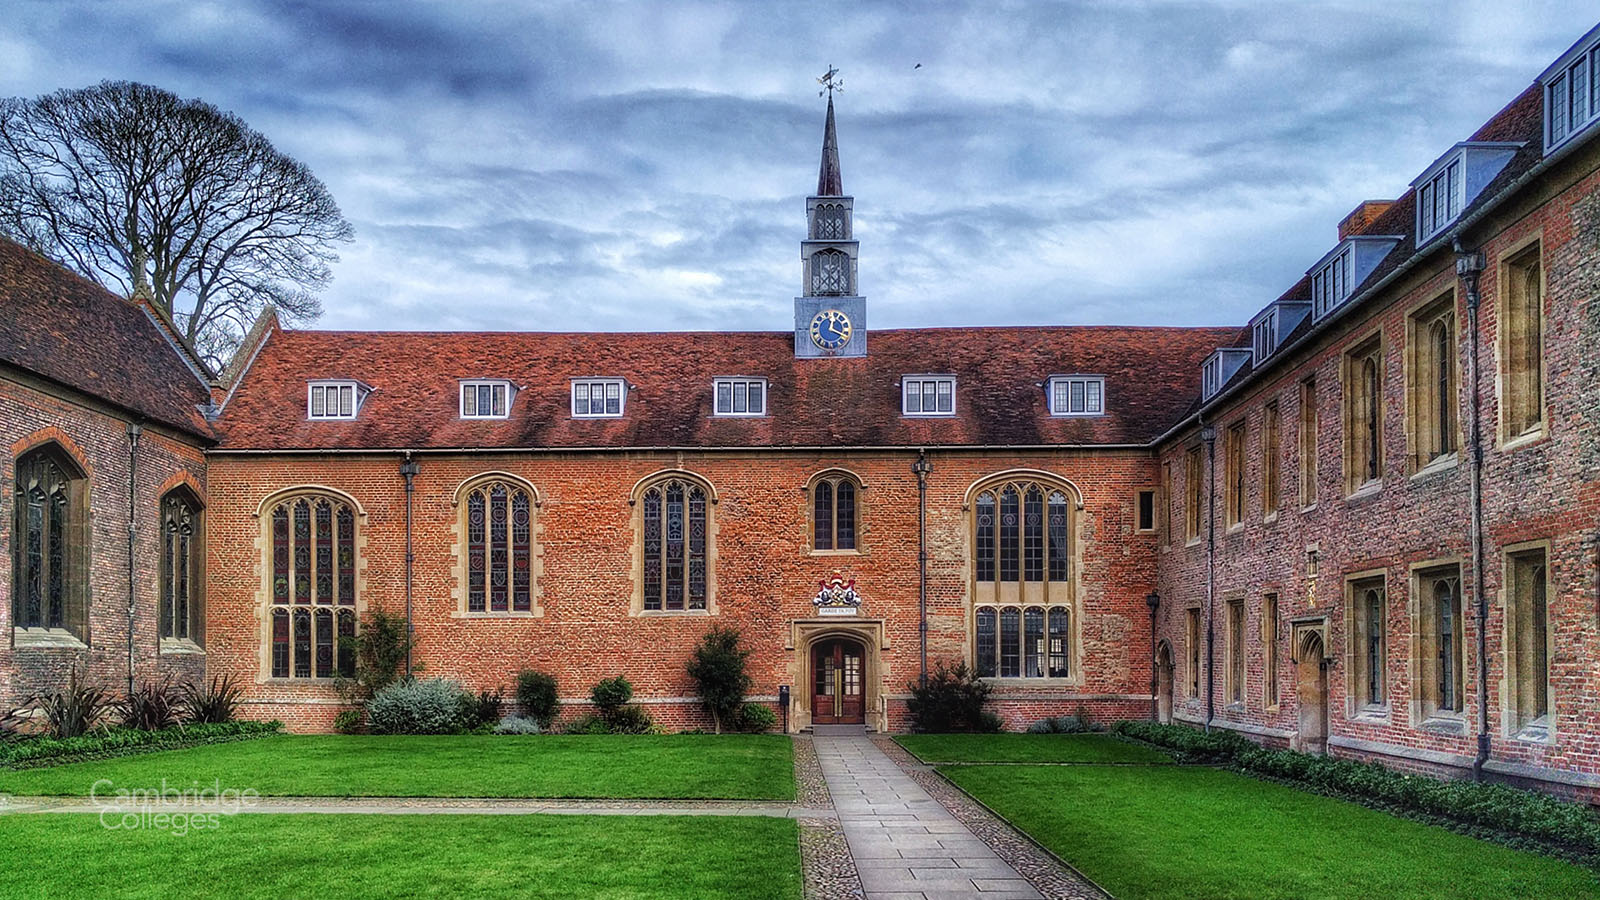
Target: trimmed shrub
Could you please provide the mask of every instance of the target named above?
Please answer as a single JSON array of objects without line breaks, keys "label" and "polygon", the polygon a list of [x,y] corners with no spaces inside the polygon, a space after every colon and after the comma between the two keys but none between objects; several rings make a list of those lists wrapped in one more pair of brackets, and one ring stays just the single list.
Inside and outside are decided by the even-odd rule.
[{"label": "trimmed shrub", "polygon": [[591,689],[591,701],[600,711],[601,716],[604,717],[630,702],[632,698],[633,690],[630,682],[623,676],[619,676],[601,680]]},{"label": "trimmed shrub", "polygon": [[740,730],[745,732],[758,733],[769,731],[777,725],[778,715],[773,709],[763,704],[751,703],[745,703],[740,707],[737,717],[737,723]]},{"label": "trimmed shrub", "polygon": [[472,700],[456,682],[444,679],[397,680],[381,689],[368,704],[367,711],[371,730],[378,734],[450,734],[463,729],[462,711],[464,703]]},{"label": "trimmed shrub", "polygon": [[493,733],[499,735],[536,735],[541,733],[541,725],[536,719],[513,716],[508,716],[501,719],[494,728]]},{"label": "trimmed shrub", "polygon": [[538,722],[541,728],[548,730],[551,724],[555,720],[558,708],[558,685],[556,677],[541,671],[525,670],[518,674],[516,688],[516,698],[525,716]]},{"label": "trimmed shrub", "polygon": [[347,709],[338,713],[334,720],[333,726],[336,732],[343,734],[359,734],[362,730],[363,715],[361,709]]},{"label": "trimmed shrub", "polygon": [[198,684],[188,683],[183,686],[183,698],[190,723],[219,724],[234,721],[238,707],[243,697],[243,689],[231,673],[221,676],[215,676],[208,682]]},{"label": "trimmed shrub", "polygon": [[651,716],[641,707],[631,705],[616,708],[605,721],[610,734],[655,734],[657,730]]},{"label": "trimmed shrub", "polygon": [[1116,733],[1150,743],[1174,752],[1181,762],[1216,763],[1231,761],[1241,750],[1257,746],[1229,730],[1218,729],[1209,734],[1196,729],[1178,725],[1163,725],[1145,721],[1120,721],[1113,727]]},{"label": "trimmed shrub", "polygon": [[172,749],[270,735],[282,730],[282,722],[236,721],[217,724],[193,724],[160,731],[144,731],[129,729],[110,729],[71,738],[36,737],[0,744],[0,765],[22,768]]},{"label": "trimmed shrub", "polygon": [[501,719],[502,692],[497,690],[492,693],[484,690],[475,696],[469,693],[463,693],[461,701],[461,728],[471,731],[492,727]]},{"label": "trimmed shrub", "polygon": [[712,715],[715,733],[721,734],[723,723],[736,724],[752,681],[746,671],[746,662],[752,651],[740,646],[740,632],[734,628],[716,627],[705,633],[687,666],[687,673],[695,680],[699,697],[703,705]]},{"label": "trimmed shrub", "polygon": [[115,705],[123,727],[146,731],[160,731],[178,726],[183,721],[184,693],[169,678],[159,682],[146,682],[135,689],[123,700]]},{"label": "trimmed shrub", "polygon": [[928,676],[926,685],[908,684],[911,696],[908,702],[912,730],[919,733],[994,732],[1003,730],[997,717],[986,719],[982,707],[990,691],[990,686],[978,680],[964,661],[949,668],[941,661]]}]

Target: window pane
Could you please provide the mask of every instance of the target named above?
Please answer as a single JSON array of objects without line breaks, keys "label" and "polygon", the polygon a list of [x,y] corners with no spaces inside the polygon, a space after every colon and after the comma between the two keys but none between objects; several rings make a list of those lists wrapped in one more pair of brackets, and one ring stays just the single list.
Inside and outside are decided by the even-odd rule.
[{"label": "window pane", "polygon": [[1086,412],[1093,413],[1098,413],[1102,411],[1102,382],[1095,380],[1086,382],[1087,393],[1086,404]]},{"label": "window pane", "polygon": [[1024,677],[1043,677],[1045,668],[1044,623],[1044,610],[1040,607],[1028,607],[1024,613]]},{"label": "window pane", "polygon": [[1019,610],[1014,607],[1007,607],[1000,612],[1000,677],[1020,677],[1020,619]]},{"label": "window pane", "polygon": [[486,540],[487,511],[484,493],[480,490],[473,490],[468,497],[467,526],[468,556],[468,612],[482,612],[486,610],[487,547]]},{"label": "window pane", "polygon": [[644,608],[650,610],[662,609],[662,532],[662,495],[659,489],[653,488],[645,493],[643,501],[644,599]]},{"label": "window pane", "polygon": [[833,497],[832,484],[826,480],[817,483],[815,491],[813,529],[815,550],[833,550]]},{"label": "window pane", "polygon": [[309,609],[294,609],[293,614],[293,672],[295,678],[311,678],[311,650],[312,646],[311,631],[311,615]]},{"label": "window pane", "polygon": [[1067,677],[1069,673],[1068,668],[1068,653],[1069,629],[1068,610],[1064,607],[1051,607],[1048,612],[1049,635],[1048,640],[1048,676],[1054,678]]},{"label": "window pane", "polygon": [[855,518],[856,514],[855,487],[853,483],[847,480],[841,480],[836,486],[836,548],[842,550],[855,550]]},{"label": "window pane", "polygon": [[983,493],[978,498],[975,505],[975,531],[974,549],[975,579],[980,582],[993,582],[995,578],[995,501],[993,493]]},{"label": "window pane", "polygon": [[462,385],[462,415],[469,417],[477,415],[476,389],[470,385]]},{"label": "window pane", "polygon": [[531,591],[530,587],[531,569],[530,551],[531,547],[531,516],[530,499],[526,492],[519,490],[512,494],[512,607],[514,611],[526,612],[531,610]]},{"label": "window pane", "polygon": [[945,380],[937,382],[938,394],[938,412],[953,412],[953,382]]},{"label": "window pane", "polygon": [[1002,491],[1000,501],[999,572],[999,580],[1003,582],[1017,582],[1020,571],[1020,554],[1019,541],[1020,521],[1019,498],[1015,488],[1008,486]]},{"label": "window pane", "polygon": [[673,481],[666,487],[666,545],[665,610],[682,610],[684,606],[685,558],[685,521],[683,485]]},{"label": "window pane", "polygon": [[933,412],[939,409],[936,395],[938,383],[932,380],[926,380],[921,383],[922,397],[922,408],[924,412]]},{"label": "window pane", "polygon": [[290,673],[289,653],[290,649],[289,612],[283,608],[273,609],[272,624],[271,676],[275,678],[288,678]]},{"label": "window pane", "polygon": [[508,524],[507,491],[503,485],[496,484],[489,489],[489,588],[490,610],[496,612],[508,611],[508,567],[507,528]]},{"label": "window pane", "polygon": [[338,604],[344,606],[355,606],[355,539],[354,514],[350,507],[341,504],[337,513],[338,531],[338,552],[337,556],[338,578]]},{"label": "window pane", "polygon": [[1051,404],[1052,412],[1056,414],[1062,414],[1069,411],[1068,402],[1068,393],[1069,383],[1064,380],[1057,380],[1052,383],[1052,393]]},{"label": "window pane", "polygon": [[732,382],[717,382],[716,389],[716,406],[717,412],[725,414],[733,412],[733,387]]},{"label": "window pane", "polygon": [[356,623],[355,614],[352,610],[342,609],[337,612],[337,632],[338,636],[337,669],[339,675],[343,677],[353,677],[355,673],[355,648],[352,643],[356,632]]},{"label": "window pane", "polygon": [[320,386],[313,386],[311,389],[310,400],[310,413],[313,417],[317,417],[325,415],[325,389]]},{"label": "window pane", "polygon": [[333,621],[331,609],[318,609],[315,614],[316,638],[316,678],[332,678],[334,657],[333,648]]},{"label": "window pane", "polygon": [[920,382],[908,380],[904,384],[905,399],[904,404],[906,413],[918,413],[922,410],[920,389]]},{"label": "window pane", "polygon": [[993,608],[985,607],[977,610],[976,625],[976,662],[978,677],[992,677],[996,675],[996,613]]},{"label": "window pane", "polygon": [[764,413],[764,394],[762,382],[751,382],[749,385],[749,412],[753,414],[760,414]]},{"label": "window pane", "polygon": [[732,385],[733,389],[733,405],[732,410],[736,413],[744,413],[748,411],[747,390],[747,385],[743,382],[736,382]]},{"label": "window pane", "polygon": [[621,396],[621,385],[614,382],[606,384],[605,414],[614,415],[620,414]]},{"label": "window pane", "polygon": [[707,609],[707,501],[705,493],[700,488],[690,488],[688,495],[688,523],[689,527],[688,544],[689,563],[688,576],[688,609]]},{"label": "window pane", "polygon": [[1033,582],[1044,581],[1044,498],[1042,492],[1036,487],[1031,487],[1026,491],[1023,523],[1024,557],[1024,567],[1023,580]]},{"label": "window pane", "polygon": [[589,384],[580,382],[573,385],[573,411],[575,415],[586,415],[590,414],[589,393]]},{"label": "window pane", "polygon": [[1069,553],[1070,547],[1067,528],[1068,512],[1067,500],[1064,494],[1056,492],[1050,496],[1048,513],[1049,519],[1048,541],[1049,545],[1049,580],[1053,582],[1064,582],[1068,580],[1069,570]]},{"label": "window pane", "polygon": [[1083,382],[1079,381],[1075,381],[1071,383],[1071,397],[1069,409],[1072,412],[1083,412],[1085,408],[1085,386]]}]

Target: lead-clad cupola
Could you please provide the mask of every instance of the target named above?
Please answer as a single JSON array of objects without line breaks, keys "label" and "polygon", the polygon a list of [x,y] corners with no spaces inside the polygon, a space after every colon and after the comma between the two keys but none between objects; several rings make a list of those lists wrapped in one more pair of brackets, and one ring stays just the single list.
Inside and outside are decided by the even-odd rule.
[{"label": "lead-clad cupola", "polygon": [[820,166],[816,193],[807,199],[807,235],[801,246],[803,294],[795,300],[795,352],[797,357],[863,356],[866,352],[865,300],[858,293],[858,242],[853,239],[853,198],[843,193],[833,98],[833,93],[843,87],[837,70],[831,68],[820,80],[828,97]]}]

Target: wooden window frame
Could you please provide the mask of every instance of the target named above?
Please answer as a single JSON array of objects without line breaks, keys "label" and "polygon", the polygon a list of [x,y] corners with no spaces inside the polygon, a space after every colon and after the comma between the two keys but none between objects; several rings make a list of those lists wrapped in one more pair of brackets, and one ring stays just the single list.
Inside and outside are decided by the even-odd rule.
[{"label": "wooden window frame", "polygon": [[1459,403],[1459,345],[1453,289],[1423,305],[1407,317],[1406,390],[1407,437],[1409,445],[1408,462],[1413,475],[1443,467],[1456,460],[1461,448],[1459,417],[1456,410]]},{"label": "wooden window frame", "polygon": [[[953,417],[958,414],[957,381],[955,375],[923,374],[902,376],[901,383],[902,417],[928,418]],[[921,398],[928,393],[927,386],[932,384],[935,407],[933,411],[926,410]],[[914,392],[917,397],[917,410],[911,409],[911,398]],[[949,396],[949,410],[942,409],[945,393]],[[912,390],[914,384],[917,390]]]},{"label": "wooden window frame", "polygon": [[1185,544],[1191,544],[1200,542],[1203,522],[1203,486],[1205,466],[1200,446],[1194,446],[1187,451],[1185,459]]},{"label": "wooden window frame", "polygon": [[[459,384],[459,418],[471,420],[502,420],[510,417],[515,395],[515,390],[509,381],[501,379],[462,380]],[[488,389],[490,405],[487,413],[482,411],[482,391]]]},{"label": "wooden window frame", "polygon": [[[713,379],[713,413],[714,417],[737,418],[753,418],[766,416],[770,408],[767,378],[743,376],[720,376]],[[751,388],[758,388],[760,396],[760,410],[753,409],[754,404],[750,402]],[[726,412],[723,401],[723,387],[728,389]],[[744,410],[739,410],[741,388],[744,396]]]},{"label": "wooden window frame", "polygon": [[1244,596],[1237,596],[1224,600],[1225,618],[1225,675],[1224,693],[1228,707],[1238,709],[1245,708],[1248,696],[1247,610]]},{"label": "wooden window frame", "polygon": [[1248,424],[1247,419],[1241,419],[1227,426],[1224,433],[1225,525],[1229,531],[1244,526],[1247,514]]},{"label": "wooden window frame", "polygon": [[[347,421],[357,419],[367,393],[360,382],[352,380],[314,380],[307,384],[307,419],[311,421]],[[334,413],[327,412],[328,391],[332,391],[340,407],[339,411]],[[345,390],[349,390],[350,408],[348,412],[344,411]],[[321,400],[321,412],[317,411]]]},{"label": "wooden window frame", "polygon": [[1300,506],[1304,509],[1310,509],[1318,503],[1318,440],[1320,428],[1316,375],[1311,375],[1301,381],[1299,387],[1299,412],[1298,435]]},{"label": "wooden window frame", "polygon": [[1264,521],[1272,521],[1277,518],[1281,502],[1281,415],[1278,400],[1272,400],[1265,404],[1263,411],[1262,442],[1262,513]]},{"label": "wooden window frame", "polygon": [[[1103,375],[1054,375],[1047,380],[1047,396],[1051,415],[1057,417],[1099,417],[1106,414],[1105,379]],[[1079,396],[1074,397],[1072,391],[1074,387],[1080,388]],[[1074,404],[1081,401],[1081,408],[1073,409]]]},{"label": "wooden window frame", "polygon": [[[621,418],[625,413],[627,404],[628,386],[625,379],[604,377],[572,379],[570,386],[570,410],[573,418]],[[599,412],[594,412],[594,393],[597,389],[601,394]],[[585,395],[581,402],[584,408],[580,411],[580,387]],[[612,411],[610,406],[612,399],[616,400],[616,410]],[[617,395],[615,399],[610,396],[614,389]]]}]

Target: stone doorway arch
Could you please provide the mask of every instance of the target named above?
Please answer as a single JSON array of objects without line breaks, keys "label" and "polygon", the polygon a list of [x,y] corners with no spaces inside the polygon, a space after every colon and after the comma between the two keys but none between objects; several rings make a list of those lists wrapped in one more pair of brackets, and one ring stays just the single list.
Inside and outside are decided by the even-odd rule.
[{"label": "stone doorway arch", "polygon": [[[859,700],[851,702],[845,721],[864,724],[869,731],[887,732],[888,728],[884,686],[891,676],[884,663],[887,640],[882,620],[859,619],[841,622],[838,617],[792,621],[789,647],[792,652],[789,668],[790,698],[790,731],[797,732],[818,724],[844,724],[834,709],[818,709],[817,694],[819,679],[830,680],[836,692],[849,685],[841,684],[855,676],[859,678]],[[851,677],[848,659],[850,653],[857,654],[859,674]],[[833,672],[822,658],[824,652],[833,663]]]},{"label": "stone doorway arch", "polygon": [[1163,639],[1158,645],[1156,662],[1157,668],[1157,721],[1163,724],[1170,724],[1172,720],[1174,693],[1174,666],[1170,644]]},{"label": "stone doorway arch", "polygon": [[1328,666],[1322,634],[1314,630],[1305,630],[1297,644],[1296,675],[1296,696],[1298,715],[1298,731],[1295,743],[1300,751],[1321,755],[1326,754],[1328,733]]}]

